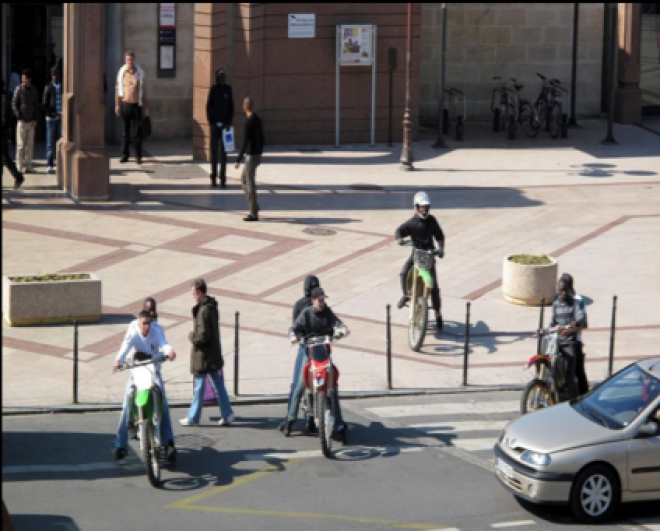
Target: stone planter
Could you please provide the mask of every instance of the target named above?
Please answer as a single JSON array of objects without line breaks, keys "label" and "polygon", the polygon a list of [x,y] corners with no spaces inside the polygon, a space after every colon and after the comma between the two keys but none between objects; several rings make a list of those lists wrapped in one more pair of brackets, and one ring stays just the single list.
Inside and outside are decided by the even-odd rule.
[{"label": "stone planter", "polygon": [[80,322],[96,322],[101,319],[102,299],[101,280],[91,272],[88,279],[23,282],[15,282],[16,277],[3,276],[3,318],[12,326],[39,324],[67,323],[76,320]]},{"label": "stone planter", "polygon": [[511,303],[530,306],[540,306],[542,298],[545,298],[545,304],[551,304],[555,297],[558,272],[558,263],[554,258],[548,257],[553,263],[545,265],[523,265],[515,263],[510,260],[514,254],[504,257],[503,268],[503,282],[502,289],[504,298]]}]

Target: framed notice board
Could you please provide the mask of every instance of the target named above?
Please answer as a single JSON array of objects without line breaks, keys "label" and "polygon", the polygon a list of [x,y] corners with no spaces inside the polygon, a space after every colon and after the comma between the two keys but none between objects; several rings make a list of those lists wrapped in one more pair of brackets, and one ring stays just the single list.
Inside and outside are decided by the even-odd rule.
[{"label": "framed notice board", "polygon": [[176,28],[175,3],[158,3],[158,20],[157,71],[157,78],[171,78],[176,77]]}]

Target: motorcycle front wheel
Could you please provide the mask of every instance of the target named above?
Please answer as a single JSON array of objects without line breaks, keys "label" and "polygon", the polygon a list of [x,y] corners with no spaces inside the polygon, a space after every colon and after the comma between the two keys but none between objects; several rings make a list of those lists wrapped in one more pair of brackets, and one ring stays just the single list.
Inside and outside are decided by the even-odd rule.
[{"label": "motorcycle front wheel", "polygon": [[521,398],[520,407],[521,414],[526,414],[526,413],[550,407],[555,404],[550,388],[545,381],[538,379],[532,379],[525,387]]},{"label": "motorcycle front wheel", "polygon": [[409,325],[409,346],[413,351],[417,352],[421,349],[425,337],[428,324],[428,302],[426,298],[419,296],[415,302],[415,306],[412,319]]},{"label": "motorcycle front wheel", "polygon": [[316,397],[316,417],[318,424],[318,430],[321,449],[323,455],[327,458],[332,458],[332,438],[331,427],[326,424],[326,412],[328,408],[327,392],[320,391]]},{"label": "motorcycle front wheel", "polygon": [[151,421],[147,421],[142,424],[140,432],[142,449],[142,455],[145,465],[149,482],[154,487],[160,487],[160,466],[154,434],[154,428]]}]

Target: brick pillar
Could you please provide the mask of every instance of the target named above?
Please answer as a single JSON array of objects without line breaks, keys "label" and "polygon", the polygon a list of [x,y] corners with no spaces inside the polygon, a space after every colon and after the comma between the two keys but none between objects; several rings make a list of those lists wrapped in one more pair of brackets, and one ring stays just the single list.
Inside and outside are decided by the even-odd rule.
[{"label": "brick pillar", "polygon": [[[232,71],[231,66],[228,62],[229,55],[228,51],[229,35],[232,26],[228,24],[228,17],[233,11],[233,4],[223,3],[195,3],[194,36],[193,125],[193,157],[197,160],[210,161],[210,129],[206,115],[206,105],[209,89],[215,82],[215,71],[222,66],[227,70],[227,83],[232,84],[231,75]],[[235,106],[237,104],[235,95]]]},{"label": "brick pillar", "polygon": [[641,124],[641,93],[639,86],[641,73],[640,58],[641,34],[641,3],[619,3],[618,37],[619,41],[618,70],[618,86],[616,92],[615,119],[617,123],[628,124]]},{"label": "brick pillar", "polygon": [[64,8],[64,33],[63,110],[62,138],[57,144],[57,182],[76,200],[109,200],[109,159],[105,150],[105,114],[103,84],[105,60],[105,5],[100,3],[65,3]]}]

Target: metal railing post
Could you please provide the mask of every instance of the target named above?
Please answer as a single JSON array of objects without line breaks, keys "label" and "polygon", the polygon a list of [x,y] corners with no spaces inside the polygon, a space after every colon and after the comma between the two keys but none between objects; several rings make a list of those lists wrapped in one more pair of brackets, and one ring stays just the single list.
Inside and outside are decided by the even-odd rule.
[{"label": "metal railing post", "polygon": [[74,334],[73,343],[74,341],[73,350],[73,403],[76,404],[78,403],[78,362],[79,358],[78,347],[78,324],[77,320],[74,320]]},{"label": "metal railing post", "polygon": [[235,337],[234,366],[234,396],[239,396],[239,318],[240,312],[237,311],[235,314]]},{"label": "metal railing post", "polygon": [[466,313],[465,336],[464,352],[463,375],[463,380],[462,385],[467,387],[468,373],[468,361],[469,349],[470,327],[470,307],[471,303],[467,301],[466,306]]},{"label": "metal railing post", "polygon": [[618,297],[614,294],[613,299],[612,314],[610,334],[609,358],[608,369],[608,377],[612,375],[613,371],[614,348],[615,338],[616,319],[617,301]]},{"label": "metal railing post", "polygon": [[390,390],[392,389],[392,376],[391,353],[391,320],[390,311],[391,307],[390,304],[387,304],[386,309],[386,347],[387,369],[387,389]]}]

